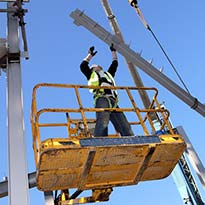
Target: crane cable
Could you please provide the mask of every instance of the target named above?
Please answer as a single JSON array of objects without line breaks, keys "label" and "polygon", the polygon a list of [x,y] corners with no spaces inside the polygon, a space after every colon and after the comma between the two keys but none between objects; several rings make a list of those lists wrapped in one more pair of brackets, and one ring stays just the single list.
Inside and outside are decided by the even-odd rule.
[{"label": "crane cable", "polygon": [[140,19],[147,30],[149,30],[157,43],[160,48],[167,59],[169,63],[175,72],[181,82],[188,93],[189,95],[190,93],[182,78],[181,77],[176,68],[172,62],[168,55],[162,46],[162,45],[154,33],[151,28],[146,21],[138,5],[137,0],[129,0],[131,6],[135,8],[138,15],[139,15]]}]

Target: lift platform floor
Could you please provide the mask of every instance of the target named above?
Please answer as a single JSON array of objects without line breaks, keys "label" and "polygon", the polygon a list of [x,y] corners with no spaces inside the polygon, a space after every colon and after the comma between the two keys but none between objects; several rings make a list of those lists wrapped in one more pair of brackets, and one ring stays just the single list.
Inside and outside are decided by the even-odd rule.
[{"label": "lift platform floor", "polygon": [[120,186],[131,185],[137,184],[139,181],[143,181],[161,179],[166,177],[170,174],[183,153],[185,149],[186,145],[184,141],[180,135],[154,135],[150,136],[140,136],[116,138],[110,138],[106,137],[102,138],[66,139],[65,138],[47,139],[41,143],[39,161],[37,168],[37,185],[38,189],[43,191],[60,190],[74,188],[82,190]]}]

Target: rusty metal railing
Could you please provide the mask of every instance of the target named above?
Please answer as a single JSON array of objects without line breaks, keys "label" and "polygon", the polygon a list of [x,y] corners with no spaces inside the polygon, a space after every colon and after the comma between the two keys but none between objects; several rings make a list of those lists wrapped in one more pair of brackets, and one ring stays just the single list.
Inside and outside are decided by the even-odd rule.
[{"label": "rusty metal railing", "polygon": [[[111,86],[101,86],[100,88],[117,90],[117,91],[121,90],[125,92],[127,97],[126,101],[127,100],[131,103],[132,107],[114,108],[104,108],[84,107],[82,101],[82,97],[79,90],[84,89],[88,90],[91,89],[99,89],[99,87],[97,86],[73,85],[69,84],[63,84],[41,83],[43,84],[38,84],[33,88],[30,120],[32,125],[33,145],[36,161],[37,163],[37,158],[41,142],[41,138],[40,127],[67,127],[68,137],[79,137],[77,138],[93,137],[89,130],[89,123],[95,123],[95,119],[89,119],[86,117],[86,113],[101,112],[106,111],[127,112],[131,112],[135,114],[129,122],[131,126],[140,126],[144,133],[144,135],[149,135],[156,132],[151,116],[153,114],[160,114],[161,118],[161,130],[166,128],[170,134],[174,134],[168,119],[169,117],[169,111],[165,109],[162,109],[160,104],[157,99],[158,91],[156,88],[141,87],[141,88],[134,87],[116,86],[115,87]],[[77,100],[72,102],[77,104],[72,107],[58,108],[44,108],[38,109],[37,100],[38,102],[37,91],[40,92],[40,89],[44,87],[51,89],[55,88],[62,89],[73,90],[75,94]],[[139,95],[139,90],[148,91],[152,91],[152,96],[151,101],[149,108],[142,108],[138,105],[141,103],[137,103],[133,94]],[[50,123],[43,123],[39,121],[40,116],[45,113],[58,113],[66,115],[66,119],[65,122]],[[81,115],[80,119],[73,119],[70,116],[71,113],[77,113]],[[83,126],[83,130],[79,131],[79,122]],[[55,100],[61,101],[61,99],[57,99]]]}]

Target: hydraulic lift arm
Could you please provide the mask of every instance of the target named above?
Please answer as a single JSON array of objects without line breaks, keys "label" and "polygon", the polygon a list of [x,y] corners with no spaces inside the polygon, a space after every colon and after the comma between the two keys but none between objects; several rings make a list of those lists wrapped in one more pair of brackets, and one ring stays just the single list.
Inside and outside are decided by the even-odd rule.
[{"label": "hydraulic lift arm", "polygon": [[117,50],[120,53],[127,59],[158,82],[159,83],[166,88],[184,102],[204,117],[205,115],[205,105],[198,101],[199,100],[188,93],[178,85],[162,73],[133,50],[131,49],[117,37],[113,35],[106,30],[97,23],[90,18],[81,11],[77,9],[71,13],[70,16],[75,20],[74,23],[79,26],[81,25],[83,26],[107,44],[109,45],[112,43],[114,43]]}]

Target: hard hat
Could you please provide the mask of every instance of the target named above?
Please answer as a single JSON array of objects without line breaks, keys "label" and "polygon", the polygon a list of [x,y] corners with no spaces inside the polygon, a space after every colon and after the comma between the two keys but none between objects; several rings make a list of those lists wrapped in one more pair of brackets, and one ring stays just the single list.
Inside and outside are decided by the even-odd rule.
[{"label": "hard hat", "polygon": [[96,67],[98,67],[98,65],[97,64],[93,64],[89,67],[92,69]]},{"label": "hard hat", "polygon": [[90,66],[91,70],[95,71],[99,71],[104,69],[100,66],[96,64],[94,64]]}]

